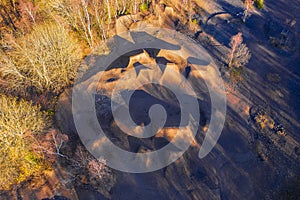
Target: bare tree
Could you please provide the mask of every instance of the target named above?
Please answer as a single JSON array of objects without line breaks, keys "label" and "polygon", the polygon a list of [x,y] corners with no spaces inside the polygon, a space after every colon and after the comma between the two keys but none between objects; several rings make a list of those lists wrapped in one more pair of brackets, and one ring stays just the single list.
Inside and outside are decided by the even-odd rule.
[{"label": "bare tree", "polygon": [[96,23],[100,32],[99,31],[99,36],[100,34],[102,38],[100,39],[105,40],[107,39],[106,35],[107,37],[107,31],[105,29],[104,25],[104,21],[102,17],[100,16],[102,16],[104,11],[99,9],[100,7],[101,9],[101,5],[99,1],[95,0],[93,0],[92,3],[92,11],[94,18],[95,16],[96,22]]},{"label": "bare tree", "polygon": [[34,23],[36,23],[36,18],[38,7],[34,5],[31,1],[27,1],[25,2],[24,0],[20,0],[19,3],[19,7],[22,14],[22,16],[27,17]]},{"label": "bare tree", "polygon": [[89,46],[93,48],[94,46],[94,40],[92,31],[91,27],[92,27],[90,14],[88,10],[88,5],[86,1],[85,0],[81,0],[81,5],[78,10],[78,16],[83,28],[85,36],[86,41],[88,42]]},{"label": "bare tree", "polygon": [[53,155],[62,157],[67,158],[67,156],[63,154],[62,155],[61,149],[63,146],[68,140],[68,136],[62,133],[55,129],[51,129],[46,135],[44,139],[44,141],[40,142],[38,141],[34,138],[36,142],[35,147],[36,151],[39,151],[46,154],[47,155]]},{"label": "bare tree", "polygon": [[44,23],[34,27],[33,31],[29,34],[15,38],[10,36],[7,40],[11,40],[8,44],[12,47],[12,51],[1,52],[3,56],[0,56],[0,78],[8,82],[7,89],[23,94],[26,93],[26,88],[33,86],[40,91],[45,92],[50,91],[55,92],[59,92],[66,86],[72,83],[72,79],[76,76],[77,69],[76,67],[80,61],[82,53],[78,47],[79,43],[76,37],[72,36],[71,31],[56,23]]},{"label": "bare tree", "polygon": [[240,31],[238,34],[233,36],[231,39],[230,44],[229,43],[230,49],[228,55],[228,66],[231,67],[240,67],[248,63],[249,59],[251,58],[251,54],[246,45],[247,44],[243,44],[243,41],[242,34]]}]

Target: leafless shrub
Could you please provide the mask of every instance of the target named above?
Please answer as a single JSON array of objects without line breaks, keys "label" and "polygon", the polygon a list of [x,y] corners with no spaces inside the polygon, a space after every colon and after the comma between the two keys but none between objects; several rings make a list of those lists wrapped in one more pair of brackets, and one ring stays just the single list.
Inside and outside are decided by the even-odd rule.
[{"label": "leafless shrub", "polygon": [[106,164],[106,161],[103,159],[95,160],[97,159],[93,159],[91,160],[90,160],[87,167],[90,174],[93,178],[97,178],[102,179],[106,177],[109,173],[111,173],[109,169],[105,164]]},{"label": "leafless shrub", "polygon": [[239,32],[239,33],[231,38],[230,45],[229,43],[230,49],[228,55],[227,54],[228,65],[230,68],[233,67],[239,67],[243,66],[248,63],[248,62],[251,57],[250,51],[249,50],[245,43],[244,45],[243,42],[242,33]]},{"label": "leafless shrub", "polygon": [[88,183],[99,191],[106,196],[109,196],[109,192],[116,182],[116,176],[110,168],[106,166],[106,162],[103,158],[98,159],[94,158],[84,147],[79,145],[76,149],[75,155],[69,157],[68,160],[71,161],[69,167],[69,172],[75,176],[77,181],[84,183]]},{"label": "leafless shrub", "polygon": [[245,7],[243,14],[242,19],[245,24],[247,18],[251,16],[251,13],[254,7],[254,0],[245,0],[244,3],[244,9]]},{"label": "leafless shrub", "polygon": [[64,134],[62,134],[59,130],[55,129],[51,129],[53,130],[49,130],[43,137],[41,142],[37,140],[35,140],[35,149],[37,152],[41,152],[48,156],[52,161],[55,161],[56,160],[56,156],[67,158],[67,156],[62,153],[61,150],[68,140],[68,136]]},{"label": "leafless shrub", "polygon": [[103,159],[96,160],[90,153],[81,146],[78,146],[74,155],[73,158],[70,158],[72,165],[74,168],[79,169],[86,168],[90,175],[93,177],[103,178],[107,173],[105,173],[110,171],[108,167],[104,164],[106,164],[106,161]]}]

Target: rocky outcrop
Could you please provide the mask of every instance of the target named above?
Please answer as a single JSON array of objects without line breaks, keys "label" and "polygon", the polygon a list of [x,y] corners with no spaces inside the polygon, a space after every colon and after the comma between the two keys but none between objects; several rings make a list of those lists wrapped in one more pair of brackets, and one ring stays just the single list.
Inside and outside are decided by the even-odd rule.
[{"label": "rocky outcrop", "polygon": [[129,30],[131,25],[134,23],[141,21],[143,19],[143,15],[139,13],[140,14],[130,15],[126,15],[119,17],[116,21],[116,33],[118,34],[122,34],[120,33],[125,32]]},{"label": "rocky outcrop", "polygon": [[140,29],[146,26],[152,26],[164,28],[175,29],[175,23],[178,19],[177,15],[172,7],[165,6],[165,5],[161,3],[162,4],[155,4],[154,15],[149,13],[140,13],[132,15],[126,15],[119,17],[116,21],[116,33],[119,34],[134,29],[140,28]]}]

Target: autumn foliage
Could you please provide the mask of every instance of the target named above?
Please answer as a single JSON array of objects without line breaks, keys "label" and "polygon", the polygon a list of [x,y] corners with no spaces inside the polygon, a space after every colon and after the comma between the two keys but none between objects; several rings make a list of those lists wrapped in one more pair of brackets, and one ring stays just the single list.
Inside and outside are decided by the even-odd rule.
[{"label": "autumn foliage", "polygon": [[39,106],[34,106],[29,102],[23,100],[19,100],[14,97],[9,97],[4,95],[0,95],[0,147],[0,169],[1,173],[0,180],[0,189],[9,189],[10,186],[21,182],[33,175],[39,174],[45,167],[45,165],[42,153],[36,151],[31,147],[34,142],[33,137],[44,132],[50,124],[49,119],[45,113],[41,112]]}]

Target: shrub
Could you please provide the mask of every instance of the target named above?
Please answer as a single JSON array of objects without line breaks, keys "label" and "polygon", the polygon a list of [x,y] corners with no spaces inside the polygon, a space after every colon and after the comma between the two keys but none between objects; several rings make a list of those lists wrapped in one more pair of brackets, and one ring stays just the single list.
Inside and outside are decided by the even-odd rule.
[{"label": "shrub", "polygon": [[11,43],[12,51],[2,52],[6,54],[0,58],[0,77],[6,81],[9,88],[13,90],[24,91],[30,87],[34,87],[40,92],[44,91],[48,92],[51,91],[56,93],[60,92],[63,88],[72,83],[72,79],[75,77],[77,69],[81,59],[81,54],[80,47],[76,39],[70,35],[67,29],[60,25],[55,23],[49,23],[45,24],[39,25],[34,28],[33,32],[28,35],[16,39],[12,39]]},{"label": "shrub", "polygon": [[251,57],[251,54],[247,46],[243,43],[243,39],[242,34],[240,31],[237,35],[232,36],[229,44],[230,48],[230,49],[227,56],[228,64],[229,67],[241,67],[248,63]]},{"label": "shrub", "polygon": [[256,6],[258,7],[256,8],[262,9],[264,6],[264,0],[256,0],[254,1]]},{"label": "shrub", "polygon": [[230,71],[230,77],[232,81],[238,82],[243,80],[242,76],[243,70],[243,68],[232,68]]},{"label": "shrub", "polygon": [[252,0],[245,0],[244,3],[244,10],[242,18],[243,22],[245,23],[247,18],[251,16],[251,11],[252,13],[254,1]]},{"label": "shrub", "polygon": [[0,189],[8,189],[11,185],[20,183],[25,180],[30,176],[38,174],[45,166],[43,159],[43,155],[38,152],[34,151],[31,147],[33,141],[32,136],[45,130],[49,124],[49,121],[46,115],[42,112],[38,106],[32,106],[31,103],[23,100],[18,101],[16,98],[0,95],[0,103],[1,107],[0,118],[0,169],[1,173],[0,180]]},{"label": "shrub", "polygon": [[109,192],[116,182],[116,175],[110,168],[106,166],[106,160],[102,158],[98,159],[94,158],[83,146],[79,145],[78,144],[75,153],[75,155],[73,151],[71,155],[67,157],[69,157],[71,162],[69,166],[70,167],[69,171],[80,178],[82,180],[87,179],[90,185],[94,187],[99,191],[106,196],[110,196]]},{"label": "shrub", "polygon": [[149,10],[149,6],[147,2],[145,2],[140,5],[140,10],[141,12],[145,12]]},{"label": "shrub", "polygon": [[198,23],[197,19],[193,19],[192,22],[193,24],[198,25]]},{"label": "shrub", "polygon": [[268,121],[268,119],[266,115],[262,113],[258,113],[255,117],[254,119],[257,124],[259,125],[260,129],[264,129],[267,125]]}]

